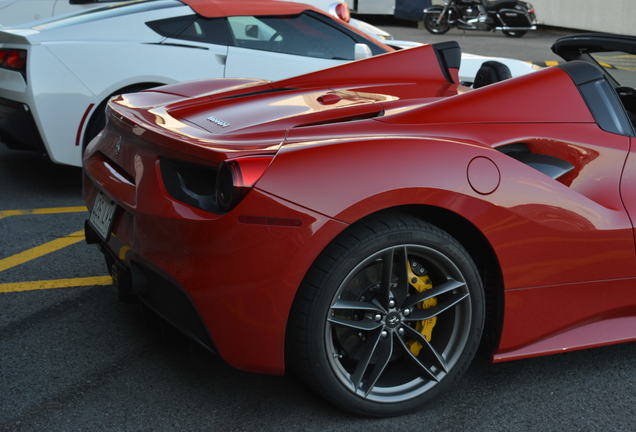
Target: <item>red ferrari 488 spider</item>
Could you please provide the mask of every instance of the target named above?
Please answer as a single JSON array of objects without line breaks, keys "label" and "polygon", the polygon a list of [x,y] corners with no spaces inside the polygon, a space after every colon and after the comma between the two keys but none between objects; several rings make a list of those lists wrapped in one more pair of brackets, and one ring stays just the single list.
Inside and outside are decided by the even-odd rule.
[{"label": "red ferrari 488 spider", "polygon": [[[492,348],[492,360],[497,362],[636,340],[636,253],[633,222],[636,218],[636,155],[634,151],[634,91],[627,68],[604,68],[612,55],[600,36],[559,41],[555,47],[576,61],[465,92],[458,86],[459,46],[450,42],[396,52],[281,81],[216,80],[167,86],[114,98],[109,102],[107,127],[89,144],[84,157],[84,196],[92,212],[86,226],[87,241],[99,244],[122,295],[134,295],[197,341],[219,353],[229,364],[244,370],[280,374],[289,369],[338,406],[356,413],[378,416],[396,415],[417,409],[459,379],[482,343]],[[634,54],[634,39],[621,50]]]}]

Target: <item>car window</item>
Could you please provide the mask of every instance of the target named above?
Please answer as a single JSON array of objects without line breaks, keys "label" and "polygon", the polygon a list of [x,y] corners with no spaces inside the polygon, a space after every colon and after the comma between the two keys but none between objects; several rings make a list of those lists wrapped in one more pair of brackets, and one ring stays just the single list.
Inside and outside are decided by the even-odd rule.
[{"label": "car window", "polygon": [[603,68],[611,83],[615,89],[632,124],[636,129],[636,55],[629,53],[617,51],[613,52],[609,52],[588,53],[582,56],[582,59],[590,59]]},{"label": "car window", "polygon": [[193,23],[197,16],[193,14],[188,15],[146,22],[146,25],[162,36],[167,37],[175,37]]},{"label": "car window", "polygon": [[600,52],[598,53],[591,53],[589,54],[600,66],[604,68],[605,72],[613,78],[620,86],[636,88],[636,55],[623,52]]},{"label": "car window", "polygon": [[338,28],[304,13],[299,15],[287,16],[237,16],[227,17],[236,46],[241,47],[297,55],[329,59],[354,60],[354,45],[357,41],[352,36]]},{"label": "car window", "polygon": [[229,17],[228,20],[233,36],[241,44],[249,43],[249,41],[268,41],[276,34],[276,30],[265,23],[264,21],[253,16],[235,16],[233,17]]},{"label": "car window", "polygon": [[178,39],[222,45],[232,45],[231,33],[225,18],[205,18],[193,14],[191,15],[153,21],[145,23],[153,30],[163,36]]}]

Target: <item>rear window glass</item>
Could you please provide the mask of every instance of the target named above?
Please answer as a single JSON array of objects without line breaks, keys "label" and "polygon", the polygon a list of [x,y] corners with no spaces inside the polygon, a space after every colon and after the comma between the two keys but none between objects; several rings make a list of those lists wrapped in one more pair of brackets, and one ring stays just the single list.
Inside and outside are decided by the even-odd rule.
[{"label": "rear window glass", "polygon": [[40,22],[34,29],[39,30],[58,28],[77,24],[81,24],[103,19],[111,18],[124,15],[168,8],[173,7],[180,7],[184,4],[176,0],[132,0],[108,5],[101,7],[77,13],[70,16],[59,18],[54,18]]},{"label": "rear window glass", "polygon": [[636,55],[623,52],[601,52],[597,53],[591,53],[589,54],[605,71],[608,74],[622,86],[627,87],[636,88]]},{"label": "rear window glass", "polygon": [[149,27],[162,36],[184,40],[201,42],[222,45],[230,45],[232,41],[226,18],[204,18],[197,15],[184,16],[154,21],[146,23]]},{"label": "rear window glass", "polygon": [[146,24],[157,33],[165,37],[175,37],[193,23],[196,18],[196,15],[189,15],[165,19],[147,22]]}]

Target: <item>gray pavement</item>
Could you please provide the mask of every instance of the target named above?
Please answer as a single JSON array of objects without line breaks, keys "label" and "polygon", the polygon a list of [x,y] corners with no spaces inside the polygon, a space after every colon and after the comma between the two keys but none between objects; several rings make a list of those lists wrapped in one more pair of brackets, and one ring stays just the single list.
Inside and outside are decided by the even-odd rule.
[{"label": "gray pavement", "polygon": [[[20,292],[0,293],[0,431],[228,431],[428,431],[636,431],[636,344],[627,344],[561,355],[494,365],[482,359],[477,359],[459,385],[419,413],[394,419],[371,420],[347,415],[312,394],[292,378],[251,374],[231,369],[215,356],[188,342],[139,306],[118,303],[111,286],[92,286]],[[10,151],[0,145],[0,211],[82,205],[80,170],[56,165],[32,154]],[[106,275],[106,268],[96,248],[79,243],[0,272],[0,284],[6,283]],[[86,213],[8,216],[0,219],[0,260],[80,229]],[[554,34],[540,34],[514,41],[499,34],[466,33],[467,51],[482,54],[513,55],[527,59],[549,55],[547,49]],[[423,40],[432,36],[413,28],[390,29],[398,38],[415,39],[407,35],[417,32]]]}]

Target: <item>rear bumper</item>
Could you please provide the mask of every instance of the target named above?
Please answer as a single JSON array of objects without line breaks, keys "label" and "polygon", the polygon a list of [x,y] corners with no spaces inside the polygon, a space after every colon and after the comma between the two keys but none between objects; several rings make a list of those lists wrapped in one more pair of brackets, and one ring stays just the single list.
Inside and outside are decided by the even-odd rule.
[{"label": "rear bumper", "polygon": [[178,284],[156,271],[137,262],[124,263],[103,241],[88,222],[85,222],[85,236],[88,244],[97,244],[100,250],[104,255],[110,272],[113,277],[114,283],[122,293],[134,294],[155,312],[174,325],[185,334],[211,351],[216,351],[209,334],[205,326],[199,317],[196,309],[189,298]]},{"label": "rear bumper", "polygon": [[[90,208],[99,190],[115,200],[118,206],[109,240],[101,243],[105,254],[131,274],[132,286],[148,304],[186,333],[205,345],[214,348],[231,366],[250,371],[280,374],[284,372],[285,336],[288,316],[297,291],[308,269],[321,251],[346,225],[253,188],[230,213],[219,215],[203,211],[177,201],[167,194],[155,158],[138,154],[134,186],[118,184],[112,170],[100,169],[100,158],[85,163],[84,198]],[[300,220],[298,226],[283,226],[268,224],[268,217]],[[246,221],[245,216],[257,216]]]},{"label": "rear bumper", "polygon": [[0,142],[4,142],[10,149],[35,151],[41,153],[47,153],[41,136],[39,132],[29,105],[0,97]]}]

